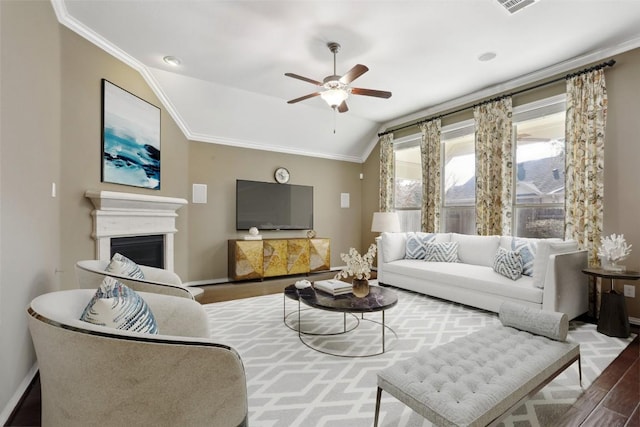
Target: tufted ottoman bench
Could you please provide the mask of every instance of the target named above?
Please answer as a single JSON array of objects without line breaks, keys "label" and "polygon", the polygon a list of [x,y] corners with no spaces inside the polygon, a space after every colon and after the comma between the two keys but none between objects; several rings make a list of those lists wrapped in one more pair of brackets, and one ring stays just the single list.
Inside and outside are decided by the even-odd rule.
[{"label": "tufted ottoman bench", "polygon": [[581,379],[579,344],[567,342],[568,320],[566,314],[531,309],[512,303],[504,303],[500,309],[499,314],[502,325],[489,327],[435,348],[420,352],[411,358],[400,362],[379,372],[374,426],[378,425],[382,389],[386,391],[437,426],[484,426],[494,424],[517,408],[522,403],[577,360]]}]

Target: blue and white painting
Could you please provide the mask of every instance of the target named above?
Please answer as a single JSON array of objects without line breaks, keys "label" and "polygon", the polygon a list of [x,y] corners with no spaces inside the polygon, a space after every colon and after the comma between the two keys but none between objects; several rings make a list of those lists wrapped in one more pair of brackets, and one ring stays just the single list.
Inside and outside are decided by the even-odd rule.
[{"label": "blue and white painting", "polygon": [[160,109],[103,79],[103,150],[102,181],[160,190]]}]

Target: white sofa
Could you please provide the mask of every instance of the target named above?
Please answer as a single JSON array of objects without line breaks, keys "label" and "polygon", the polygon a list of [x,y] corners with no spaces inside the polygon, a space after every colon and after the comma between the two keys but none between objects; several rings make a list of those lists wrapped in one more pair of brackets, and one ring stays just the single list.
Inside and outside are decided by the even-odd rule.
[{"label": "white sofa", "polygon": [[[588,311],[588,280],[581,270],[587,267],[587,250],[578,250],[576,241],[563,241],[559,239],[527,239],[517,238],[519,243],[526,239],[534,249],[533,272],[531,276],[524,275],[515,281],[496,272],[492,269],[498,247],[513,251],[513,236],[476,236],[453,233],[437,233],[430,235],[423,233],[383,233],[377,238],[378,252],[377,276],[378,282],[498,313],[501,304],[506,301],[518,303],[528,307],[566,313],[570,320]],[[407,259],[407,240],[412,237],[414,244],[416,236],[436,242],[458,242],[458,262],[429,262],[422,259]]]}]

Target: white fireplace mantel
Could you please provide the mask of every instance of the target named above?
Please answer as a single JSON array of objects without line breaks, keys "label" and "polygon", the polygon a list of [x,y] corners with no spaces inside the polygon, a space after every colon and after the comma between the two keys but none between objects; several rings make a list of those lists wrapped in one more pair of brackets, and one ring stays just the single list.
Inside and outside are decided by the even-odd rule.
[{"label": "white fireplace mantel", "polygon": [[186,199],[107,191],[85,191],[85,196],[91,200],[95,208],[92,212],[93,220],[93,229],[92,236],[96,242],[96,257],[100,260],[109,260],[111,256],[111,238],[118,237],[153,235],[164,235],[164,261],[165,269],[173,271],[174,267],[174,252],[173,235],[178,231],[175,227],[175,220],[178,215],[177,210],[188,203]]}]

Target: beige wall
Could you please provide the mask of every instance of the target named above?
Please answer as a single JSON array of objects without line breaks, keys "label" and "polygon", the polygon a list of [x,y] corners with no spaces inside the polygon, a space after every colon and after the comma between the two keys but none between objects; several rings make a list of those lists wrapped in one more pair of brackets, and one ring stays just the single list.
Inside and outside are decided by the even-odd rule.
[{"label": "beige wall", "polygon": [[60,71],[60,30],[49,2],[0,1],[0,49],[1,53],[0,74],[0,421],[7,417],[29,378],[27,374],[36,361],[27,325],[26,307],[34,296],[58,289],[59,281],[55,271],[59,267],[60,251],[60,198],[51,198],[52,182],[60,183],[61,130],[60,123],[61,76]]},{"label": "beige wall", "polygon": [[[61,26],[62,63],[62,135],[60,200],[62,204],[61,224],[63,237],[62,264],[62,288],[77,288],[74,270],[75,261],[83,259],[92,259],[96,256],[94,241],[91,237],[93,204],[83,194],[88,190],[103,190],[166,196],[190,199],[190,193],[187,174],[189,143],[139,73],[80,36]],[[159,191],[101,182],[101,82],[102,78],[161,108],[161,187]],[[189,206],[185,206],[178,211],[177,227],[179,231],[175,236],[175,270],[182,277],[188,278],[187,262],[188,258],[188,216]]]},{"label": "beige wall", "polygon": [[[633,245],[631,256],[624,263],[630,269],[640,272],[640,107],[640,48],[615,57],[616,65],[611,68],[607,68],[605,72],[609,106],[606,133],[604,173],[604,235],[617,234],[624,234],[628,243]],[[624,283],[635,286],[636,298],[626,298],[629,315],[640,320],[640,282],[631,282],[619,281],[615,288],[622,293]]]},{"label": "beige wall", "polygon": [[[206,143],[191,142],[189,153],[189,183],[207,184],[208,188],[208,204],[191,204],[189,212],[189,280],[195,281],[227,277],[227,240],[241,238],[247,231],[235,231],[235,191],[236,179],[274,182],[274,170],[280,166],[286,167],[291,175],[289,183],[314,186],[314,228],[318,237],[331,238],[331,266],[343,265],[339,258],[340,252],[345,252],[352,246],[358,246],[360,241],[361,201],[361,183],[359,176],[362,169],[361,164],[240,148]],[[266,231],[261,233],[264,238],[306,236],[305,231]],[[350,193],[350,208],[340,208],[340,193]]]}]

